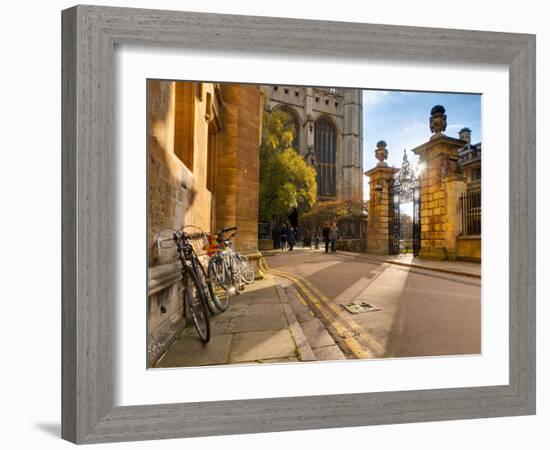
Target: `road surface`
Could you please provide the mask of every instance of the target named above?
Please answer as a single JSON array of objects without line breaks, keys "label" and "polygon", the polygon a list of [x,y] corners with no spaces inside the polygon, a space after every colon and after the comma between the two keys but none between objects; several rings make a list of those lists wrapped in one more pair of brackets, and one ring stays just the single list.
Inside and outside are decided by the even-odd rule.
[{"label": "road surface", "polygon": [[[395,265],[361,255],[341,254],[326,254],[321,250],[297,249],[293,251],[277,252],[264,259],[264,269],[295,287],[302,302],[307,305],[324,324],[348,358],[424,356],[470,354],[479,354],[481,350],[481,280],[477,278]],[[340,305],[349,303],[367,303],[380,310],[356,314],[351,314]]]}]

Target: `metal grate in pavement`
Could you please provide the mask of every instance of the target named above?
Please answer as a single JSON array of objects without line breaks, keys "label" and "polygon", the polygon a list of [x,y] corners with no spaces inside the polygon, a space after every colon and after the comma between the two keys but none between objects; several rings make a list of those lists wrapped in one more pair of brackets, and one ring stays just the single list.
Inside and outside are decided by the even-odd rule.
[{"label": "metal grate in pavement", "polygon": [[360,303],[354,303],[340,304],[341,307],[347,311],[352,314],[357,314],[369,312],[380,311],[380,308],[366,302],[362,302]]}]

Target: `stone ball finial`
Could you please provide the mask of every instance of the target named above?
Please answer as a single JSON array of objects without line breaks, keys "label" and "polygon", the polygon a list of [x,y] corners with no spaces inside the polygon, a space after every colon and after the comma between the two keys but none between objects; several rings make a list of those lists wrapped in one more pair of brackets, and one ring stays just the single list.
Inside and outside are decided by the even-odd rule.
[{"label": "stone ball finial", "polygon": [[445,113],[445,108],[441,105],[436,105],[431,109],[430,116],[430,128],[431,132],[435,134],[439,134],[445,131],[447,126],[447,117]]},{"label": "stone ball finial", "polygon": [[388,156],[387,143],[383,140],[381,140],[377,142],[377,147],[375,151],[375,156],[378,161],[379,161],[377,165],[379,167],[383,167],[387,166],[386,160]]}]

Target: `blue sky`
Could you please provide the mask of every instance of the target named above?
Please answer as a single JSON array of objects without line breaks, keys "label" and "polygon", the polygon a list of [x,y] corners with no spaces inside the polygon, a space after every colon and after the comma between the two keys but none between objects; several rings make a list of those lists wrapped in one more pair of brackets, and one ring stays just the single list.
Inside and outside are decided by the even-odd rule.
[{"label": "blue sky", "polygon": [[[472,130],[472,143],[481,142],[481,94],[432,93],[396,91],[363,90],[363,167],[365,171],[375,166],[377,162],[374,156],[374,151],[379,140],[386,140],[389,153],[387,163],[396,167],[401,167],[403,151],[406,147],[409,160],[413,165],[417,163],[418,158],[409,150],[427,141],[431,135],[429,124],[430,109],[437,104],[445,106],[447,118],[447,127],[445,134],[452,137],[458,137],[458,131],[465,126]],[[365,198],[368,198],[368,177],[364,177]]]}]

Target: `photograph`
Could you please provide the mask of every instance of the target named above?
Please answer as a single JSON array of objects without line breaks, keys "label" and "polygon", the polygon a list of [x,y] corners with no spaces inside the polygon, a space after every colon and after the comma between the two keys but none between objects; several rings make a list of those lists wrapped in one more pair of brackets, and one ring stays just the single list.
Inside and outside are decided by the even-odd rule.
[{"label": "photograph", "polygon": [[2,449],[66,450],[73,445],[91,445],[93,450],[181,449],[266,450],[368,446],[386,450],[545,449],[549,440],[550,390],[544,386],[550,362],[547,268],[550,184],[545,182],[550,116],[550,29],[544,3],[527,0],[513,8],[470,0],[444,5],[424,0],[383,2],[255,1],[107,0],[94,4],[34,0],[3,4],[3,146],[2,171],[4,305],[13,310],[2,324],[4,348]]},{"label": "photograph", "polygon": [[264,364],[481,354],[481,262],[482,94],[461,92],[426,92],[330,87],[147,79],[147,369],[240,364]]}]

